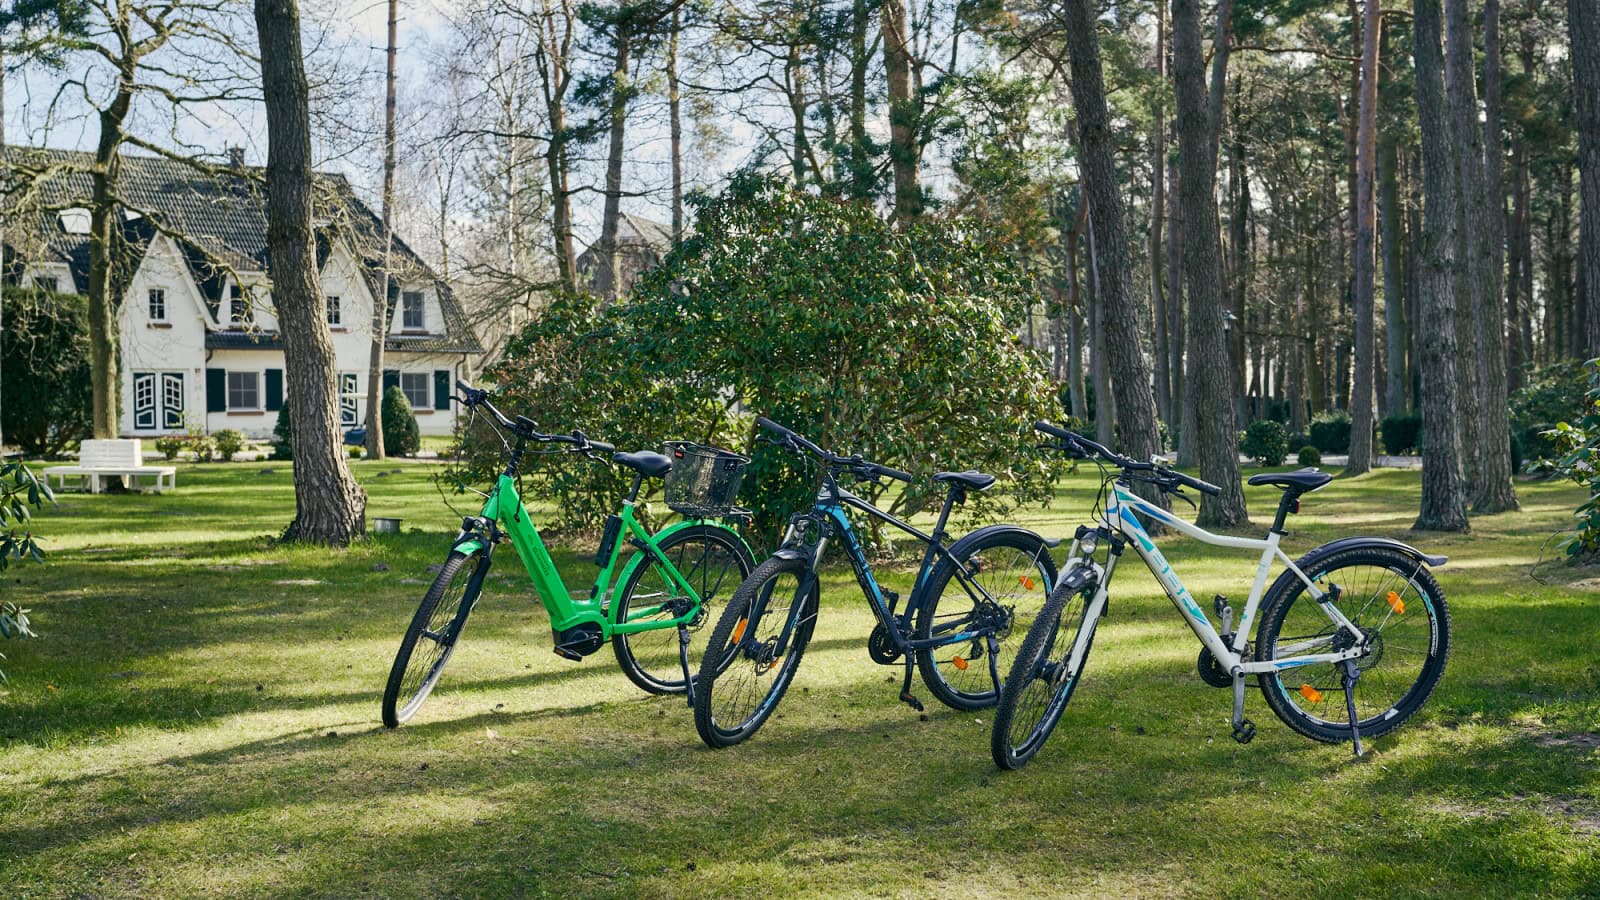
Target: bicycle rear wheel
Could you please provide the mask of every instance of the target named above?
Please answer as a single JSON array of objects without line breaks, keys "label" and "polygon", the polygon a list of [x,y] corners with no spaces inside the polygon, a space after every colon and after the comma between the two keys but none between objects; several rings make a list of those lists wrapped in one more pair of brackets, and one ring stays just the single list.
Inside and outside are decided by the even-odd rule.
[{"label": "bicycle rear wheel", "polygon": [[[694,714],[696,727],[703,741],[713,749],[732,746],[750,738],[772,714],[791,682],[813,632],[818,605],[818,589],[805,561],[773,557],[757,567],[735,592],[714,631],[695,683]],[[777,645],[786,630],[790,633],[786,647]]]},{"label": "bicycle rear wheel", "polygon": [[970,575],[970,582],[959,576],[951,559],[944,559],[930,573],[916,624],[915,638],[925,640],[968,632],[977,634],[973,639],[917,651],[917,661],[924,681],[939,701],[958,710],[976,710],[994,705],[998,696],[990,669],[988,635],[993,633],[997,642],[996,671],[1003,676],[1010,666],[1012,654],[1045,604],[1056,579],[1056,568],[1043,538],[1031,532],[1008,527],[983,535],[965,544],[958,542],[954,552]]},{"label": "bicycle rear wheel", "polygon": [[382,719],[387,727],[394,728],[412,717],[434,689],[459,640],[460,635],[480,593],[483,579],[488,567],[479,550],[468,554],[452,551],[421,602],[404,636],[392,666],[382,702]]},{"label": "bicycle rear wheel", "polygon": [[[1336,607],[1368,637],[1372,651],[1356,660],[1360,674],[1353,693],[1361,736],[1375,739],[1396,729],[1419,710],[1441,679],[1450,648],[1450,615],[1441,587],[1421,563],[1408,555],[1383,547],[1361,547],[1336,554],[1304,570],[1322,592],[1337,592]],[[1260,687],[1270,708],[1290,728],[1319,742],[1338,743],[1351,739],[1343,686],[1343,665],[1323,663],[1261,674]],[[1333,651],[1338,646],[1339,632],[1301,580],[1281,577],[1263,603],[1255,653],[1257,661],[1270,661]]]},{"label": "bicycle rear wheel", "polygon": [[[691,635],[690,660],[700,660],[706,644],[707,625],[755,566],[744,543],[728,529],[713,525],[699,525],[677,531],[662,540],[658,549],[701,599],[700,612],[688,627]],[[615,636],[611,644],[621,669],[634,684],[651,694],[682,693],[685,687],[679,652],[679,635],[674,626]],[[670,621],[680,615],[671,609],[673,602],[689,600],[661,560],[652,556],[639,563],[617,596],[613,622],[644,621]],[[640,619],[635,610],[661,606],[656,613]]]},{"label": "bicycle rear wheel", "polygon": [[[1038,753],[1057,724],[1079,681],[1092,645],[1097,622],[1088,622],[1087,607],[1094,587],[1073,591],[1064,583],[1055,590],[1021,644],[1001,692],[991,735],[991,753],[998,767],[1009,770],[1019,769]],[[1081,641],[1083,648],[1075,670],[1069,665],[1074,649]]]}]

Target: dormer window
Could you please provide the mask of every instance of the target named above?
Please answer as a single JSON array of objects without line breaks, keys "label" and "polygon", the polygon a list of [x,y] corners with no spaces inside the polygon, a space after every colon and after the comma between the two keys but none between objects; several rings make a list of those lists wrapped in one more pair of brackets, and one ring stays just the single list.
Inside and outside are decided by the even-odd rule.
[{"label": "dormer window", "polygon": [[406,331],[424,331],[426,327],[424,296],[421,291],[404,291],[401,296],[402,304],[402,328]]},{"label": "dormer window", "polygon": [[167,320],[167,309],[165,293],[164,289],[157,288],[148,290],[148,308],[149,318],[153,321],[162,322]]},{"label": "dormer window", "polygon": [[58,214],[58,220],[63,233],[71,235],[89,235],[91,230],[92,215],[89,209],[80,207],[76,207],[63,210]]},{"label": "dormer window", "polygon": [[35,275],[32,279],[33,284],[36,289],[46,292],[53,293],[59,292],[60,285],[59,280],[56,276]]}]

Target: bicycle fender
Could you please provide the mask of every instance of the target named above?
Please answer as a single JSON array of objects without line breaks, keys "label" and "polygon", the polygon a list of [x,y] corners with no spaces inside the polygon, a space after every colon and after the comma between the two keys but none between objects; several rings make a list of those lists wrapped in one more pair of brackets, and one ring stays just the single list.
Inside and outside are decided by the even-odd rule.
[{"label": "bicycle fender", "polygon": [[1335,540],[1313,549],[1295,562],[1303,569],[1337,553],[1360,548],[1386,549],[1396,551],[1413,559],[1434,568],[1444,566],[1448,561],[1448,557],[1443,555],[1429,555],[1410,545],[1397,540],[1381,537],[1365,537],[1360,536]]},{"label": "bicycle fender", "polygon": [[487,546],[485,539],[477,535],[470,535],[460,539],[453,545],[452,550],[466,556],[470,556],[476,553],[486,552]]},{"label": "bicycle fender", "polygon": [[[706,525],[716,528],[721,528],[735,537],[749,554],[750,548],[738,531],[703,520],[684,520],[669,526],[653,536],[658,544],[664,542],[668,537],[686,529]],[[625,563],[623,568],[612,584],[618,586],[625,585],[636,569],[652,557],[648,550],[640,549]],[[755,558],[752,552],[751,559]]]},{"label": "bicycle fender", "polygon": [[772,558],[800,561],[808,563],[811,561],[811,555],[805,548],[782,548],[772,553]]},{"label": "bicycle fender", "polygon": [[[997,533],[1012,533],[1028,537],[1039,538],[1037,534],[1028,529],[1008,524],[995,524],[980,528],[962,537],[949,547],[950,556],[958,557],[971,543]],[[915,586],[907,609],[913,609],[920,601],[925,585],[931,581],[932,572],[940,566],[950,566],[948,559],[940,559],[936,566],[922,577]]]}]

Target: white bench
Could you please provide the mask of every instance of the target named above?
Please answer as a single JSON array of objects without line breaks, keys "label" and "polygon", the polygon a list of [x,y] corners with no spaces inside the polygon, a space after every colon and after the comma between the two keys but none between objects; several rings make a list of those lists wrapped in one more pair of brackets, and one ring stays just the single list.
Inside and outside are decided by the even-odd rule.
[{"label": "white bench", "polygon": [[154,489],[159,493],[169,488],[175,488],[176,466],[145,466],[143,460],[140,439],[82,440],[78,465],[52,467],[44,470],[47,479],[56,479],[60,487],[65,490],[67,478],[76,478],[78,490],[88,490],[93,493],[101,493],[108,478],[123,478],[130,488],[138,488],[143,478],[154,477]]}]

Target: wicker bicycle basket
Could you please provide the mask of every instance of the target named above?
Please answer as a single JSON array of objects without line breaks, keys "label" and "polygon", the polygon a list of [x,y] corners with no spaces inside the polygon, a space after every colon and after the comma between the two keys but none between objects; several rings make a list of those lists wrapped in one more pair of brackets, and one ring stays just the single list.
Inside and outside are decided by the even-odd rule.
[{"label": "wicker bicycle basket", "polygon": [[672,459],[672,468],[664,478],[665,501],[670,508],[687,517],[702,518],[726,515],[737,509],[734,504],[749,458],[723,449],[691,442],[668,442],[666,446]]}]

